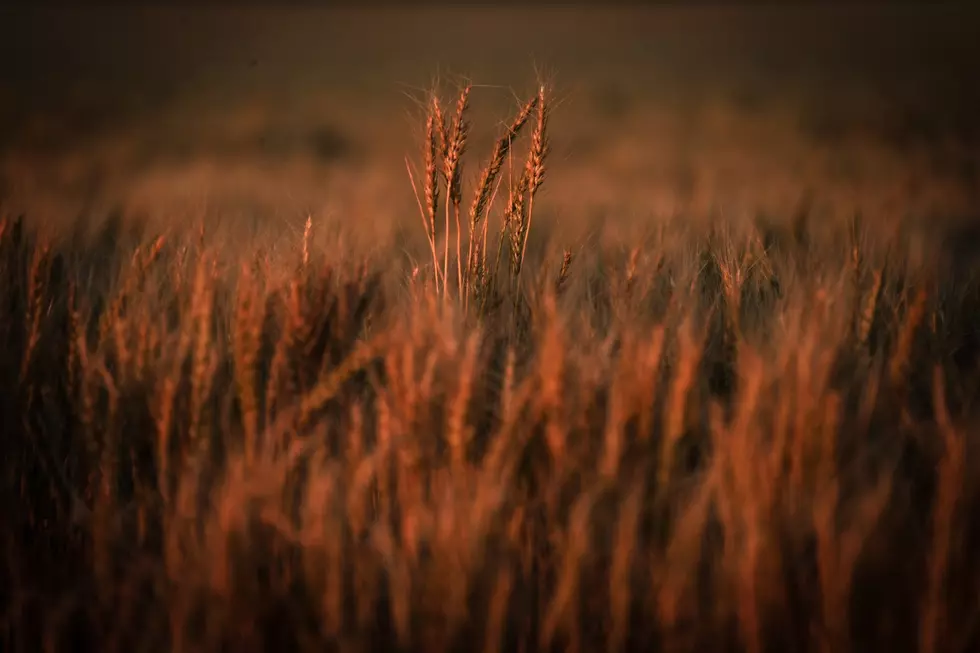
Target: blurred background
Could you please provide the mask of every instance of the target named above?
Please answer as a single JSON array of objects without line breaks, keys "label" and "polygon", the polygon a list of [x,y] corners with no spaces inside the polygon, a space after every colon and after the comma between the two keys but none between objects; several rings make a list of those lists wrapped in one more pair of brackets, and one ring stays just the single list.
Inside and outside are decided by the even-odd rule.
[{"label": "blurred background", "polygon": [[417,98],[439,78],[449,94],[462,76],[474,82],[472,154],[485,157],[500,125],[541,78],[553,84],[558,105],[552,123],[553,155],[540,211],[547,218],[584,233],[598,224],[638,224],[683,212],[693,215],[788,214],[806,200],[819,217],[854,213],[929,220],[970,216],[978,205],[980,125],[980,13],[964,4],[787,6],[771,4],[756,7],[546,8],[500,7],[399,9],[117,7],[68,9],[19,7],[0,10],[0,200],[5,210],[48,222],[74,220],[117,211],[140,220],[172,222],[203,216],[237,230],[289,233],[310,214],[318,221],[370,227],[370,243],[419,221],[403,157],[417,157],[421,126]]}]

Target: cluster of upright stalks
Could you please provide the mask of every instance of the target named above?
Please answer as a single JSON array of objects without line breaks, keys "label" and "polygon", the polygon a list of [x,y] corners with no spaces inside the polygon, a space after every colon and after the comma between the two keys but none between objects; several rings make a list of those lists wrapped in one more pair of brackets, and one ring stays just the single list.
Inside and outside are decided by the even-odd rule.
[{"label": "cluster of upright stalks", "polygon": [[[437,94],[432,91],[427,106],[423,152],[422,191],[420,195],[410,163],[406,160],[408,171],[417,199],[432,260],[433,280],[436,291],[445,301],[455,296],[466,309],[474,304],[482,314],[503,288],[499,285],[500,260],[505,246],[508,252],[510,290],[516,296],[526,256],[535,198],[545,180],[546,160],[549,151],[547,129],[550,100],[544,85],[539,86],[537,95],[525,102],[495,143],[488,161],[477,179],[467,217],[464,249],[463,204],[463,157],[466,151],[470,128],[467,116],[472,86],[467,84],[460,91],[452,116],[448,117]],[[509,186],[503,210],[495,256],[490,259],[490,216],[502,182],[505,163],[509,169]],[[529,121],[533,123],[525,164],[517,171],[513,170],[513,145]],[[566,250],[559,279],[567,277],[571,256]],[[444,217],[440,218],[440,193],[445,192],[443,207]],[[455,253],[450,243],[455,234]],[[440,237],[444,248],[439,251]]]}]

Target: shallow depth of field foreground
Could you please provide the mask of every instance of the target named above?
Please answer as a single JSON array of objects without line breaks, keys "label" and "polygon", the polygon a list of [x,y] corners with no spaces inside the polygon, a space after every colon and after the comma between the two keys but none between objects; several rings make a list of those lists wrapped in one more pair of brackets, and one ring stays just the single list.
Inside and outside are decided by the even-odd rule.
[{"label": "shallow depth of field foreground", "polygon": [[[486,89],[454,77],[405,98],[414,150],[394,158],[401,176],[391,205],[408,208],[398,223],[338,222],[314,216],[275,240],[200,218],[136,220],[124,210],[73,222],[34,219],[1,205],[0,222],[0,648],[11,651],[628,651],[907,651],[963,653],[980,649],[980,259],[980,226],[954,216],[976,214],[969,192],[943,220],[923,210],[864,210],[881,197],[821,197],[819,182],[789,213],[681,205],[654,220],[602,219],[565,225],[548,209],[547,196],[575,186],[560,176],[562,87],[544,75],[497,115],[485,118]],[[768,190],[762,179],[743,193]]]}]

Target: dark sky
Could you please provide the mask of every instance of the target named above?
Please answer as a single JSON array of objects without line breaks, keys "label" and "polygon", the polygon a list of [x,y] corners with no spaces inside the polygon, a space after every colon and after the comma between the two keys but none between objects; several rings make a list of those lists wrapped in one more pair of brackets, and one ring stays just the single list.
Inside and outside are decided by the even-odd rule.
[{"label": "dark sky", "polygon": [[299,6],[294,8],[130,8],[28,9],[24,7],[0,10],[0,81],[17,103],[60,102],[86,86],[120,102],[141,97],[155,102],[184,94],[224,91],[228,94],[314,85],[352,85],[377,90],[398,82],[420,83],[439,65],[499,81],[515,70],[526,70],[534,60],[567,76],[603,76],[664,83],[711,84],[736,77],[763,80],[775,88],[788,84],[823,83],[828,79],[900,90],[922,86],[955,99],[977,85],[977,63],[980,59],[980,14],[966,5],[925,8],[918,4],[887,3],[862,8],[846,2],[830,6],[782,7],[775,3],[748,8],[720,7],[629,9],[550,8],[544,11],[489,6],[482,9],[454,9],[449,6],[424,9],[325,10]]}]

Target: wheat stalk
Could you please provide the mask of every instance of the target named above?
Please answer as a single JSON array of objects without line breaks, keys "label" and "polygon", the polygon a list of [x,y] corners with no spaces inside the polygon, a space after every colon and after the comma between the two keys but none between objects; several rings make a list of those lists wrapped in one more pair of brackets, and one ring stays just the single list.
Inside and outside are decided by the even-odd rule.
[{"label": "wheat stalk", "polygon": [[537,109],[537,118],[535,127],[532,133],[531,146],[526,164],[526,173],[528,177],[528,189],[527,212],[522,217],[520,254],[517,270],[518,282],[526,255],[527,244],[533,213],[533,207],[534,199],[545,179],[545,159],[550,149],[547,142],[547,125],[549,109],[545,95],[545,86],[539,86]]},{"label": "wheat stalk", "polygon": [[458,98],[444,161],[444,175],[447,186],[446,223],[446,242],[444,256],[444,277],[448,275],[449,236],[450,230],[449,218],[450,204],[455,218],[456,232],[457,278],[457,292],[461,297],[463,290],[463,274],[461,256],[461,230],[460,221],[462,157],[464,153],[469,130],[469,124],[465,117],[472,85],[467,85],[462,89]]},{"label": "wheat stalk", "polygon": [[[480,252],[485,249],[487,223],[483,218],[491,206],[496,187],[496,183],[505,160],[513,143],[528,120],[538,101],[536,96],[523,105],[502,136],[497,139],[487,164],[482,170],[470,210],[470,240],[467,261],[468,275],[476,274],[479,263]],[[483,224],[482,236],[477,242],[473,241],[482,220]]]}]

